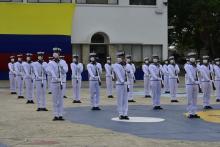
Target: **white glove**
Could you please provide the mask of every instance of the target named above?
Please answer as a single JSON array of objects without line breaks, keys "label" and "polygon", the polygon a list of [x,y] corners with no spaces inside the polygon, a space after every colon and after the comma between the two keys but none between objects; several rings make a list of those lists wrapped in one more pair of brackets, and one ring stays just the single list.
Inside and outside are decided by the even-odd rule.
[{"label": "white glove", "polygon": [[198,81],[193,82],[198,85],[199,84],[201,83]]},{"label": "white glove", "polygon": [[158,78],[159,81],[162,81],[162,78]]}]

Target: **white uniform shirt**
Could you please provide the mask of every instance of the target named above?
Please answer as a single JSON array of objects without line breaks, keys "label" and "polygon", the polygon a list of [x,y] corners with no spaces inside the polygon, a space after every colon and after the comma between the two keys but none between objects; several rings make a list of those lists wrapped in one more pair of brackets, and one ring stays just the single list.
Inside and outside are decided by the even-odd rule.
[{"label": "white uniform shirt", "polygon": [[215,80],[220,80],[220,66],[216,65],[213,66],[214,70]]},{"label": "white uniform shirt", "polygon": [[43,80],[41,79],[46,80],[46,74],[48,73],[47,68],[48,70],[48,64],[45,62],[42,63],[42,64],[37,61],[35,63],[34,61],[33,68],[34,66],[34,71],[36,78],[36,80]]},{"label": "white uniform shirt", "polygon": [[11,74],[15,75],[16,74],[15,67],[15,63],[10,62],[9,64],[8,62],[9,74]]},{"label": "white uniform shirt", "polygon": [[149,65],[145,64],[143,64],[142,67],[143,73],[144,71],[144,76],[146,77],[150,76],[149,67]]},{"label": "white uniform shirt", "polygon": [[201,76],[201,81],[205,82],[209,82],[211,79],[210,78],[210,74],[212,73],[211,70],[212,72],[212,67],[210,65],[206,66],[207,65],[201,65],[199,69]]},{"label": "white uniform shirt", "polygon": [[24,76],[24,70],[22,64],[24,62],[19,63],[21,62],[16,62],[15,64],[15,68],[16,76]]},{"label": "white uniform shirt", "polygon": [[33,63],[35,62],[29,62],[31,63],[25,62],[23,62],[22,65],[24,70],[24,74],[25,78],[29,78],[34,79],[35,76],[34,75]]},{"label": "white uniform shirt", "polygon": [[192,84],[199,84],[195,82],[198,82],[198,75],[197,77],[198,68],[190,64],[189,63],[186,67],[185,65],[185,70],[187,74],[186,83],[187,84],[191,85]]},{"label": "white uniform shirt", "polygon": [[81,63],[75,64],[77,63],[72,62],[74,63],[71,63],[70,68],[71,66],[72,75],[72,79],[81,79],[82,78],[81,74],[83,71],[83,64]]},{"label": "white uniform shirt", "polygon": [[113,68],[112,64],[110,64],[106,63],[105,65],[106,77],[112,77],[113,75]]},{"label": "white uniform shirt", "polygon": [[101,76],[102,70],[101,64],[97,62],[95,63],[97,64],[93,64],[91,63],[87,64],[87,68],[89,75],[89,80],[99,80],[99,78],[102,78],[97,76]]},{"label": "white uniform shirt", "polygon": [[62,75],[66,74],[68,72],[68,68],[67,64],[65,64],[61,59],[58,63],[53,60],[49,62],[48,67],[48,71],[51,72],[52,76],[52,82],[60,82],[62,79],[62,82],[66,82],[66,80],[65,77],[64,79]]},{"label": "white uniform shirt", "polygon": [[162,67],[162,71],[164,75],[165,76],[169,76],[168,65],[164,64]]},{"label": "white uniform shirt", "polygon": [[160,65],[156,66],[155,64],[150,64],[149,69],[151,76],[150,80],[155,81],[162,80],[162,66]]},{"label": "white uniform shirt", "polygon": [[180,71],[179,66],[177,64],[173,65],[174,64],[169,64],[168,67],[169,78],[171,79],[174,78],[175,79],[176,78],[177,80],[178,76],[178,75]]},{"label": "white uniform shirt", "polygon": [[116,63],[113,65],[113,69],[116,76],[117,77],[116,84],[124,84],[126,81],[126,71],[125,67],[118,63]]}]

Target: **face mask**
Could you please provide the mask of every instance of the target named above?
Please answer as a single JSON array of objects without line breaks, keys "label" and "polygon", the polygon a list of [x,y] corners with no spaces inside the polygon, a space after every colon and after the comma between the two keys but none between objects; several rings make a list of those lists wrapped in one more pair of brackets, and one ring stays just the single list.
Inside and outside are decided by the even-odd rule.
[{"label": "face mask", "polygon": [[165,64],[168,64],[167,60],[166,62],[165,60]]},{"label": "face mask", "polygon": [[26,60],[29,61],[32,59],[29,57],[27,57]]},{"label": "face mask", "polygon": [[208,63],[208,60],[203,60],[203,63],[206,64]]},{"label": "face mask", "polygon": [[218,61],[215,63],[218,65],[220,65],[220,62]]},{"label": "face mask", "polygon": [[20,58],[18,58],[18,61],[22,61],[22,59]]},{"label": "face mask", "polygon": [[174,60],[170,60],[170,63],[173,64],[174,62]]},{"label": "face mask", "polygon": [[195,62],[195,58],[190,58],[190,62]]},{"label": "face mask", "polygon": [[131,59],[126,59],[127,62],[131,62]]},{"label": "face mask", "polygon": [[14,59],[11,59],[11,62],[14,62]]},{"label": "face mask", "polygon": [[153,59],[153,62],[156,63],[158,62],[158,59]]},{"label": "face mask", "polygon": [[150,61],[145,61],[146,64],[150,63],[148,62]]},{"label": "face mask", "polygon": [[117,62],[119,63],[122,62],[122,58],[117,58]]},{"label": "face mask", "polygon": [[107,63],[111,63],[111,61],[109,60],[107,60]]},{"label": "face mask", "polygon": [[73,57],[73,62],[77,62],[78,61],[74,58]]},{"label": "face mask", "polygon": [[42,56],[38,56],[38,60],[42,60],[44,58]]},{"label": "face mask", "polygon": [[59,54],[57,53],[53,53],[53,57],[56,58],[60,57],[59,56]]},{"label": "face mask", "polygon": [[90,59],[92,62],[95,61],[95,57],[91,57]]}]

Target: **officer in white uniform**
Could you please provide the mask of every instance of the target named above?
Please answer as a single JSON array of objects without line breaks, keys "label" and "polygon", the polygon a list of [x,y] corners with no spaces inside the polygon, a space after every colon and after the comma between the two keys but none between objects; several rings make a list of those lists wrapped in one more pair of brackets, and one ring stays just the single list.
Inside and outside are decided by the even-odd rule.
[{"label": "officer in white uniform", "polygon": [[220,58],[216,58],[215,61],[215,65],[213,66],[214,68],[215,81],[216,91],[216,102],[220,102]]},{"label": "officer in white uniform", "polygon": [[35,78],[34,74],[33,65],[32,58],[31,60],[32,55],[31,53],[27,53],[26,56],[26,62],[24,62],[22,63],[24,71],[24,75],[26,90],[26,97],[27,101],[26,104],[34,104],[33,97],[34,99],[34,82]]},{"label": "officer in white uniform", "polygon": [[160,105],[161,89],[164,85],[163,86],[162,73],[162,69],[163,71],[162,65],[159,64],[159,57],[158,55],[154,55],[152,56],[153,60],[153,62],[154,63],[150,64],[149,69],[151,77],[150,80],[152,97],[153,105],[153,110],[159,110],[163,109]]},{"label": "officer in white uniform", "polygon": [[23,63],[22,59],[23,55],[19,54],[20,55],[17,55],[18,60],[17,61],[15,64],[16,79],[17,83],[16,82],[17,87],[17,91],[18,99],[22,98],[22,99],[24,98],[23,93],[24,77],[24,70],[22,64]]},{"label": "officer in white uniform", "polygon": [[11,94],[17,94],[16,91],[16,78],[15,63],[15,56],[10,56],[10,62],[8,63],[9,73],[10,86],[10,90]]},{"label": "officer in white uniform", "polygon": [[43,60],[44,52],[37,52],[38,60],[39,61],[34,62],[34,71],[36,78],[36,90],[37,104],[38,108],[37,111],[48,111],[46,107],[46,89],[47,85],[46,76],[48,72],[47,69],[47,63]]},{"label": "officer in white uniform", "polygon": [[96,53],[91,53],[89,54],[90,58],[90,62],[91,63],[87,64],[87,68],[89,76],[89,80],[90,96],[92,108],[91,110],[102,110],[99,108],[100,94],[101,78],[102,68],[100,63],[96,62]]},{"label": "officer in white uniform", "polygon": [[106,60],[107,58],[107,62],[104,67],[105,67],[106,75],[106,86],[107,94],[108,98],[113,98],[113,93],[112,95],[113,87],[113,79],[114,81],[113,67],[111,61],[111,57],[107,57]]},{"label": "officer in white uniform", "polygon": [[81,75],[83,71],[83,64],[78,62],[80,61],[79,60],[78,55],[73,55],[73,61],[70,66],[71,67],[72,75],[72,79],[73,95],[73,103],[81,103],[80,99],[81,99],[80,91],[81,87],[81,83],[82,77]]},{"label": "officer in white uniform", "polygon": [[211,89],[211,85],[213,81],[212,76],[213,69],[211,65],[209,63],[209,56],[205,56],[201,57],[203,58],[202,64],[199,69],[201,76],[201,83],[203,94],[203,108],[206,109],[212,109],[212,107],[210,105]]},{"label": "officer in white uniform", "polygon": [[163,70],[162,70],[164,77],[164,87],[165,93],[170,93],[169,82],[169,76],[168,67],[169,63],[168,60],[165,60],[165,64],[163,66]]},{"label": "officer in white uniform", "polygon": [[116,76],[116,91],[117,103],[117,107],[119,115],[119,119],[121,120],[126,119],[124,120],[129,120],[128,113],[128,96],[127,96],[129,91],[128,80],[128,78],[126,70],[125,53],[123,52],[118,52],[117,55],[117,62],[113,65],[113,69]]},{"label": "officer in white uniform", "polygon": [[178,87],[179,81],[178,75],[180,71],[179,67],[175,62],[174,56],[170,56],[169,59],[170,64],[168,66],[169,80],[169,84],[171,99],[171,103],[179,102],[178,101],[176,95]]},{"label": "officer in white uniform", "polygon": [[202,83],[201,79],[201,75],[200,71],[201,63],[200,59],[197,59],[196,61],[196,65],[198,70],[198,74],[199,84],[199,93],[202,93],[202,89],[201,86],[202,88],[201,83]]},{"label": "officer in white uniform", "polygon": [[[62,74],[63,82],[63,88],[62,92],[63,98],[68,98],[66,95],[66,84],[67,72]],[[60,59],[63,64],[66,64],[66,66],[67,68],[68,66],[66,62],[65,59],[65,56],[60,56]]]},{"label": "officer in white uniform", "polygon": [[184,67],[186,68],[185,69],[187,74],[186,88],[187,92],[188,104],[187,111],[188,109],[188,118],[201,118],[196,114],[197,110],[197,99],[199,87],[198,73],[198,69],[196,65],[196,53],[192,52],[187,54],[190,62],[191,63]]},{"label": "officer in white uniform", "polygon": [[144,73],[144,88],[145,98],[151,98],[150,93],[150,77],[149,66],[150,64],[149,59],[150,58],[146,57],[144,59],[144,64],[142,65],[142,69]]},{"label": "officer in white uniform", "polygon": [[126,55],[126,69],[128,80],[129,91],[128,94],[128,102],[136,102],[133,98],[133,89],[135,81],[135,76],[134,74],[136,70],[135,66],[132,62],[131,57],[131,55]]},{"label": "officer in white uniform", "polygon": [[53,48],[54,53],[53,54],[54,60],[49,62],[48,67],[48,71],[50,71],[52,75],[51,88],[52,88],[53,106],[53,111],[54,117],[53,121],[62,120],[60,121],[64,120],[63,117],[63,94],[62,96],[63,84],[64,80],[62,76],[62,75],[67,73],[68,69],[67,65],[59,59],[59,57],[61,50],[60,48]]},{"label": "officer in white uniform", "polygon": [[[48,94],[52,94],[51,91],[52,91],[51,88],[51,84],[52,76],[50,72],[48,70],[47,74],[47,78],[48,90]],[[49,57],[49,62],[48,63],[53,60],[53,57]]]}]

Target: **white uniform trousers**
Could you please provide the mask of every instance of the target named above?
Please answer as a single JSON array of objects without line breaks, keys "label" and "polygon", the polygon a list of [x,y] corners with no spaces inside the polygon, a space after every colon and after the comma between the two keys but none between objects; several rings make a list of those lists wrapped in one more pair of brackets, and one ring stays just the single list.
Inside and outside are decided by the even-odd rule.
[{"label": "white uniform trousers", "polygon": [[30,78],[25,78],[25,82],[26,92],[26,99],[29,100],[33,100],[34,94],[34,80]]},{"label": "white uniform trousers", "polygon": [[123,84],[116,84],[116,89],[117,103],[117,107],[119,115],[126,116],[128,115],[128,100],[127,93],[128,95],[127,89],[127,85]]},{"label": "white uniform trousers", "polygon": [[81,87],[81,79],[76,80],[78,79],[72,79],[72,83],[73,91],[72,89],[73,95],[73,100],[75,100],[79,101],[81,97],[80,91]]},{"label": "white uniform trousers", "polygon": [[175,78],[169,78],[169,84],[170,92],[171,100],[177,100],[176,95],[178,87],[177,79]]},{"label": "white uniform trousers", "polygon": [[10,92],[16,92],[16,75],[14,74],[9,74],[10,86]]},{"label": "white uniform trousers", "polygon": [[62,97],[64,97],[66,94],[66,82],[63,82]]},{"label": "white uniform trousers", "polygon": [[36,80],[36,92],[37,104],[38,108],[46,108],[46,91],[47,81],[45,80],[43,80],[43,88],[42,85],[42,81],[40,80]]},{"label": "white uniform trousers", "polygon": [[219,100],[220,100],[220,80],[215,80],[216,92],[216,99]]},{"label": "white uniform trousers", "polygon": [[202,80],[201,87],[202,85],[203,97],[203,106],[206,107],[204,106],[209,106],[210,104],[211,90],[211,82],[207,81],[208,82],[203,82]]},{"label": "white uniform trousers", "polygon": [[148,76],[144,76],[144,90],[145,96],[148,95],[146,96],[150,95],[150,77]]},{"label": "white uniform trousers", "polygon": [[99,106],[100,96],[100,88],[98,80],[91,80],[89,81],[90,95],[91,103],[92,107],[98,107]]},{"label": "white uniform trousers", "polygon": [[129,92],[128,93],[128,100],[133,100],[133,91],[134,83],[134,79],[132,78],[133,79],[128,79],[129,82],[128,83]]},{"label": "white uniform trousers", "polygon": [[170,91],[169,82],[169,76],[165,75],[164,76],[164,88],[165,92],[169,92]]},{"label": "white uniform trousers", "polygon": [[52,76],[50,74],[48,77],[47,75],[48,85],[47,83],[48,87],[48,92],[49,92],[53,91],[51,89],[51,84]]},{"label": "white uniform trousers", "polygon": [[59,116],[63,116],[63,99],[61,87],[60,82],[52,82],[51,85],[52,90],[53,104],[53,112],[54,116],[59,117]]},{"label": "white uniform trousers", "polygon": [[150,81],[151,83],[151,87],[152,101],[153,106],[160,106],[160,102],[161,90],[161,81],[156,80],[152,80]]},{"label": "white uniform trousers", "polygon": [[113,84],[112,77],[110,76],[106,76],[106,84],[107,92],[107,96],[110,96],[114,94],[112,94],[113,88]]},{"label": "white uniform trousers", "polygon": [[186,85],[187,93],[188,105],[187,109],[189,114],[195,115],[197,110],[197,103],[198,89],[198,85],[196,84],[188,84]]}]

